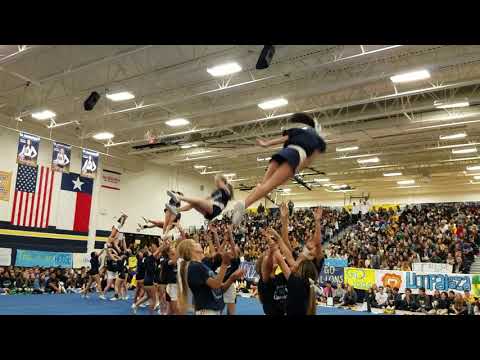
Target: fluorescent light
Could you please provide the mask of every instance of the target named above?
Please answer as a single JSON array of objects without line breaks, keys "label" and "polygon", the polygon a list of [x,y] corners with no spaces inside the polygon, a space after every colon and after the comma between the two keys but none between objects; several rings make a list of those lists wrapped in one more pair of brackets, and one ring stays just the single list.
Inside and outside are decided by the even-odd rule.
[{"label": "fluorescent light", "polygon": [[347,188],[349,186],[345,184],[341,184],[343,185],[332,185],[331,188],[336,190],[341,189]]},{"label": "fluorescent light", "polygon": [[377,163],[381,160],[377,157],[372,157],[374,158],[362,159],[357,160],[358,163],[361,164],[373,163]]},{"label": "fluorescent light", "polygon": [[176,118],[178,119],[174,119],[166,121],[165,124],[172,127],[184,126],[189,124],[190,122],[189,120],[182,118]]},{"label": "fluorescent light", "polygon": [[400,180],[402,181],[397,181],[397,184],[400,185],[410,185],[415,183],[415,180]]},{"label": "fluorescent light", "polygon": [[474,177],[475,180],[480,180],[480,175],[477,175],[475,176]]},{"label": "fluorescent light", "polygon": [[279,107],[284,106],[288,104],[288,100],[287,100],[284,98],[278,98],[276,99],[275,99],[263,102],[258,104],[259,107],[264,110],[267,110]]},{"label": "fluorescent light", "polygon": [[286,188],[281,191],[285,192],[291,192],[291,189],[290,188]]},{"label": "fluorescent light", "polygon": [[228,75],[239,72],[243,69],[241,67],[238,63],[234,62],[229,62],[231,63],[227,63],[219,65],[209,68],[207,68],[207,72],[211,75],[215,77],[219,77]]},{"label": "fluorescent light", "polygon": [[466,137],[468,135],[464,132],[462,133],[458,133],[450,135],[444,135],[439,137],[440,140],[448,140],[461,139]]},{"label": "fluorescent light", "polygon": [[401,189],[414,188],[418,188],[421,186],[417,185],[413,185],[411,186],[400,186],[395,188],[397,189]]},{"label": "fluorescent light", "polygon": [[197,150],[190,152],[184,155],[190,156],[193,155],[199,155],[207,153],[209,153],[212,151],[210,150],[206,150],[200,149],[198,150]]},{"label": "fluorescent light", "polygon": [[109,132],[100,132],[93,135],[93,137],[94,139],[99,140],[108,140],[113,138],[114,136],[115,135]]},{"label": "fluorescent light", "polygon": [[467,107],[471,104],[467,100],[455,102],[448,102],[438,101],[438,100],[434,102],[434,106],[437,108],[441,109],[456,108],[463,107]]},{"label": "fluorescent light", "polygon": [[236,173],[228,173],[226,174],[222,174],[226,177],[235,177],[236,175]]},{"label": "fluorescent light", "polygon": [[475,182],[477,181],[470,180],[470,183],[473,184],[480,184],[480,182]]},{"label": "fluorescent light", "polygon": [[430,74],[428,70],[418,70],[420,71],[415,71],[401,74],[390,77],[391,81],[394,83],[400,83],[411,82],[425,79],[430,78]]},{"label": "fluorescent light", "polygon": [[235,182],[248,180],[248,178],[239,178],[237,179],[231,179],[228,181],[232,182]]},{"label": "fluorescent light", "polygon": [[198,147],[198,144],[185,144],[180,146],[182,147],[180,148],[184,149],[188,149],[194,147]]},{"label": "fluorescent light", "polygon": [[207,167],[208,166],[202,165],[194,165],[194,168],[197,169],[203,169]]},{"label": "fluorescent light", "polygon": [[114,101],[122,101],[134,99],[135,97],[133,94],[127,91],[122,91],[124,92],[121,92],[106,94],[106,96],[109,100]]},{"label": "fluorescent light", "polygon": [[336,150],[337,152],[341,152],[354,151],[359,149],[359,147],[357,146],[348,146],[350,147],[345,147],[341,148],[337,147]]},{"label": "fluorescent light", "polygon": [[321,185],[325,187],[330,187],[336,185],[332,183],[328,183],[326,184]]},{"label": "fluorescent light", "polygon": [[317,182],[328,182],[331,180],[328,178],[315,178],[314,181]]},{"label": "fluorescent light", "polygon": [[373,157],[371,156],[382,154],[380,153],[372,153],[370,154],[349,155],[346,155],[334,158],[337,160],[350,159],[356,158],[369,157]]},{"label": "fluorescent light", "polygon": [[452,149],[452,153],[455,154],[462,154],[473,153],[477,152],[477,148],[475,146],[474,148],[456,149]]},{"label": "fluorescent light", "polygon": [[210,174],[214,174],[224,172],[221,170],[217,170],[219,171],[212,171],[206,172],[208,171],[202,171],[201,174],[203,175]]},{"label": "fluorescent light", "polygon": [[400,172],[392,172],[388,173],[384,173],[383,176],[388,177],[396,176],[400,176],[403,174]]},{"label": "fluorescent light", "polygon": [[259,162],[272,160],[271,159],[271,157],[261,158],[262,157],[257,157],[257,161]]},{"label": "fluorescent light", "polygon": [[36,112],[31,114],[31,115],[34,119],[41,120],[45,120],[50,119],[55,117],[56,115],[55,113],[49,110],[43,110],[45,111]]},{"label": "fluorescent light", "polygon": [[467,171],[471,171],[480,170],[480,165],[476,165],[474,166],[467,166],[466,169]]}]

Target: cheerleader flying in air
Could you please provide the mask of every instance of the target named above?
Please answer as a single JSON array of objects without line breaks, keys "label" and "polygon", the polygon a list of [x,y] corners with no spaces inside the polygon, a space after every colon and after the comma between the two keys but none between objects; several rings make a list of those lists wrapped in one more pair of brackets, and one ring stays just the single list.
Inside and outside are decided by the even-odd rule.
[{"label": "cheerleader flying in air", "polygon": [[171,191],[167,191],[167,195],[178,204],[182,201],[188,203],[181,207],[177,207],[169,203],[165,205],[170,212],[176,216],[181,212],[187,211],[194,209],[201,213],[205,218],[210,221],[212,220],[222,213],[227,204],[233,197],[233,189],[232,185],[228,183],[227,179],[221,175],[215,175],[215,182],[216,190],[206,199],[203,198],[187,197]]},{"label": "cheerleader flying in air", "polygon": [[[257,139],[257,144],[262,147],[269,147],[275,145],[283,144],[283,149],[273,155],[267,170],[262,181],[244,201],[240,201],[236,203],[233,210],[232,223],[237,225],[241,222],[246,208],[264,197],[277,187],[285,183],[288,179],[293,177],[300,170],[310,165],[313,160],[321,153],[325,152],[326,148],[326,144],[320,135],[321,128],[319,124],[307,114],[303,113],[295,113],[290,119],[290,123],[299,124],[298,127],[291,128],[283,131],[283,136],[277,139],[267,140]],[[300,127],[306,125],[308,128]]]}]

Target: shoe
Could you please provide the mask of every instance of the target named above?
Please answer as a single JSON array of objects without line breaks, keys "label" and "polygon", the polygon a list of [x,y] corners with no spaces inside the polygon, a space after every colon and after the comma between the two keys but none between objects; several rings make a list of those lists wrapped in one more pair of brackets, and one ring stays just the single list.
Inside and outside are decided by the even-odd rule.
[{"label": "shoe", "polygon": [[102,294],[103,295],[99,295],[99,298],[103,300],[106,300],[106,297]]},{"label": "shoe", "polygon": [[131,308],[134,314],[138,313],[137,312],[137,308],[136,304],[132,304]]},{"label": "shoe", "polygon": [[126,218],[128,218],[128,216],[125,212],[121,210],[120,212],[122,213],[120,214]]},{"label": "shoe", "polygon": [[154,311],[159,310],[160,306],[160,303],[156,303],[155,308],[154,306]]},{"label": "shoe", "polygon": [[125,296],[124,298],[123,296],[123,300],[127,301],[128,299],[129,301],[129,296]]},{"label": "shoe", "polygon": [[175,193],[169,190],[167,190],[167,195],[171,198],[177,203],[181,202],[180,201]]},{"label": "shoe", "polygon": [[245,210],[245,205],[244,201],[239,201],[234,205],[233,209],[232,222],[233,225],[239,225],[241,222],[242,221]]},{"label": "shoe", "polygon": [[138,226],[136,230],[137,232],[141,232],[143,230],[143,226],[137,223]]},{"label": "shoe", "polygon": [[147,219],[144,217],[142,217],[142,218],[147,225],[149,223],[148,219]]},{"label": "shoe", "polygon": [[178,214],[178,209],[175,207],[167,203],[166,205],[165,203],[165,207],[174,215],[177,216]]},{"label": "shoe", "polygon": [[139,305],[139,307],[144,308],[145,308],[149,305],[145,303],[141,303],[143,304]]},{"label": "shoe", "polygon": [[116,301],[120,299],[118,298],[114,296],[115,297],[113,297],[108,300],[112,301]]}]

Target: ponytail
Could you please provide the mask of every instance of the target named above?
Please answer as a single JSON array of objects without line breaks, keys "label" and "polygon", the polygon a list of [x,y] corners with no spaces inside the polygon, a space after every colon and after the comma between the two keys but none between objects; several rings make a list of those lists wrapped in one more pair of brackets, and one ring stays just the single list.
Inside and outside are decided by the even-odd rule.
[{"label": "ponytail", "polygon": [[316,300],[315,289],[313,285],[310,285],[309,288],[307,312],[306,315],[316,315]]},{"label": "ponytail", "polygon": [[188,284],[187,277],[188,273],[187,272],[189,263],[190,262],[180,258],[177,262],[179,269],[177,276],[178,300],[179,308],[183,310],[188,306]]}]

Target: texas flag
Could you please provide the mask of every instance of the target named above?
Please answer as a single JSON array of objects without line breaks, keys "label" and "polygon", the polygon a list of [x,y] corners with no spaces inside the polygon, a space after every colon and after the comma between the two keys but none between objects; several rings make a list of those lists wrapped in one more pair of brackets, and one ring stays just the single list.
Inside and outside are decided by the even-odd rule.
[{"label": "texas flag", "polygon": [[56,228],[62,230],[68,230],[78,232],[88,232],[89,226],[92,199],[93,185],[93,179],[86,178],[82,177],[78,174],[70,172],[61,174],[61,185],[56,197]]}]

